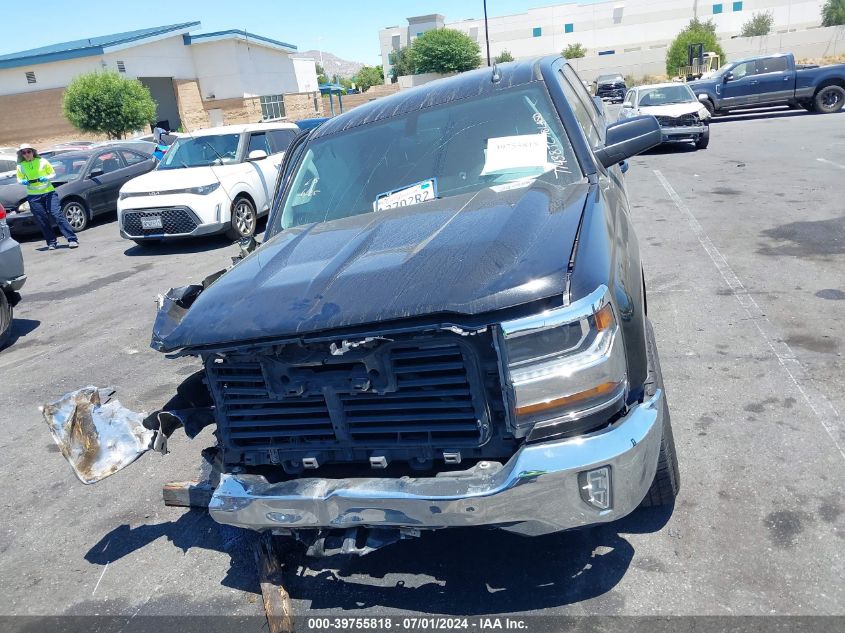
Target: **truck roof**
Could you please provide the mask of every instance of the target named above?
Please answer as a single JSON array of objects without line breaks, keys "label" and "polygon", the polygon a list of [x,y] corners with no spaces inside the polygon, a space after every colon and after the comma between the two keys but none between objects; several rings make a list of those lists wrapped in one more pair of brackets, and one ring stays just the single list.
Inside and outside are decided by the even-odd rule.
[{"label": "truck roof", "polygon": [[539,65],[542,57],[530,60],[510,62],[496,65],[500,80],[493,82],[493,68],[486,67],[439,80],[408,90],[404,90],[357,107],[324,123],[312,133],[312,138],[319,138],[361,125],[391,118],[396,116],[466,98],[489,94],[515,86],[542,80]]}]

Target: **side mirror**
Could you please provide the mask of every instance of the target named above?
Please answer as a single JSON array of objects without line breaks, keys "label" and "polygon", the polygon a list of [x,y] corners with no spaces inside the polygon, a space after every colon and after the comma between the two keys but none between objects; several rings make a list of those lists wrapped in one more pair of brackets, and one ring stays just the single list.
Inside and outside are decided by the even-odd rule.
[{"label": "side mirror", "polygon": [[659,145],[662,141],[661,129],[655,117],[651,115],[644,115],[624,119],[608,126],[606,130],[606,137],[604,146],[595,150],[595,155],[605,168],[609,168],[616,164]]},{"label": "side mirror", "polygon": [[92,179],[103,175],[104,171],[101,169],[95,169],[97,170],[92,170],[87,177]]},{"label": "side mirror", "polygon": [[697,97],[698,101],[702,103],[707,103],[705,102],[709,101],[709,97],[705,94],[698,94]]},{"label": "side mirror", "polygon": [[723,83],[726,83],[735,79],[734,74],[731,72],[727,72],[723,77]]},{"label": "side mirror", "polygon": [[622,107],[631,109],[633,108],[633,104],[630,102],[623,102]]},{"label": "side mirror", "polygon": [[247,161],[254,161],[264,159],[269,155],[263,150],[257,149],[253,150],[248,154]]}]

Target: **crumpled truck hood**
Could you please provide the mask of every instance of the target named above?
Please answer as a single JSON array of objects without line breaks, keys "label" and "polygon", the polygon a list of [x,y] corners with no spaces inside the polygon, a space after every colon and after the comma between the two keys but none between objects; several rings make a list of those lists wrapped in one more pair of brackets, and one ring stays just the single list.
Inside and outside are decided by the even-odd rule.
[{"label": "crumpled truck hood", "polygon": [[201,292],[187,309],[160,309],[153,331],[152,347],[162,352],[280,338],[338,328],[440,313],[473,315],[563,294],[569,262],[589,188],[586,182],[560,187],[536,180],[532,185],[499,192],[490,189],[387,212],[369,213],[328,222],[294,227],[276,235]]}]

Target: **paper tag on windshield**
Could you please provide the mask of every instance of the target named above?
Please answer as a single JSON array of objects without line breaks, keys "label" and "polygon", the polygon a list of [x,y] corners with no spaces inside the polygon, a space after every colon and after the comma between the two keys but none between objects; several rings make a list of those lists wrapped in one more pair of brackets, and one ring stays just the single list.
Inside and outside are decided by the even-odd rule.
[{"label": "paper tag on windshield", "polygon": [[436,184],[436,179],[430,179],[407,186],[403,188],[383,193],[378,195],[374,204],[374,210],[378,211],[417,204],[435,199],[437,195]]},{"label": "paper tag on windshield", "polygon": [[487,142],[486,160],[481,175],[531,168],[547,169],[547,133],[533,134],[490,138]]}]

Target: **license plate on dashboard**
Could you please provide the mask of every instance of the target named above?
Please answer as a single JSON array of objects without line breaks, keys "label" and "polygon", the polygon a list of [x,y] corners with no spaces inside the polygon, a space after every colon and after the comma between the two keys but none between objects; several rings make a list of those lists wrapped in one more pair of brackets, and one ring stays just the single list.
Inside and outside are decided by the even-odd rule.
[{"label": "license plate on dashboard", "polygon": [[153,216],[149,217],[141,217],[141,224],[143,229],[159,229],[163,228],[162,220],[160,216]]}]

